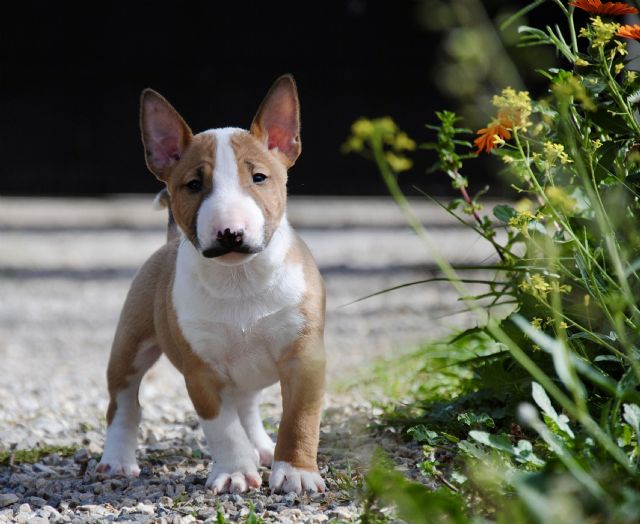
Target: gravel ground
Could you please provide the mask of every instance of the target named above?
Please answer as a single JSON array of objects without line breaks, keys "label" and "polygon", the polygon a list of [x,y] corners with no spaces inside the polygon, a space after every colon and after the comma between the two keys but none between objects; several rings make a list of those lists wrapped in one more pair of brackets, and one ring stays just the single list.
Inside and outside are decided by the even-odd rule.
[{"label": "gravel ground", "polygon": [[[118,313],[135,270],[163,241],[165,216],[150,209],[151,196],[92,200],[18,199],[0,198],[0,357],[4,365],[0,378],[0,452],[69,445],[73,450],[69,456],[52,453],[34,464],[20,463],[0,467],[0,522],[99,522],[103,521],[162,522],[214,522],[219,509],[230,522],[243,521],[253,504],[256,514],[269,522],[301,522],[350,521],[357,516],[357,506],[344,478],[357,475],[376,446],[383,446],[411,477],[421,451],[399,441],[392,433],[373,434],[365,428],[377,415],[370,401],[356,390],[339,394],[331,386],[378,357],[395,355],[424,340],[437,338],[472,323],[447,284],[426,284],[409,292],[397,291],[346,306],[358,298],[392,286],[434,276],[433,260],[404,224],[404,220],[387,199],[290,199],[289,216],[315,255],[327,283],[328,305],[326,336],[330,385],[322,424],[319,460],[329,491],[316,496],[271,495],[266,487],[247,495],[214,496],[203,489],[210,458],[180,375],[163,358],[144,378],[140,395],[143,408],[139,455],[142,473],[138,479],[105,479],[94,472],[103,444],[107,398],[104,374]],[[454,263],[478,264],[489,260],[492,249],[450,221],[440,210],[421,203],[418,211],[440,250]],[[274,438],[280,413],[279,388],[275,386],[265,391],[262,413]]]}]

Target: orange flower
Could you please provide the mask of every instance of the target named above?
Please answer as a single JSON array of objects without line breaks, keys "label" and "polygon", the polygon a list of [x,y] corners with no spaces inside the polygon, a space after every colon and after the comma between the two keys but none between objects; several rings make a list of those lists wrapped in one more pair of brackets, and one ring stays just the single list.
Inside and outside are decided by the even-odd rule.
[{"label": "orange flower", "polygon": [[474,140],[474,145],[477,147],[476,154],[480,154],[484,150],[488,155],[496,145],[495,138],[496,135],[502,139],[507,140],[511,138],[511,133],[510,131],[511,123],[505,120],[499,121],[492,121],[486,128],[479,129],[476,134],[481,135]]},{"label": "orange flower", "polygon": [[597,15],[613,15],[638,14],[638,9],[622,2],[608,2],[602,3],[601,0],[575,0],[568,3],[570,5],[586,11],[589,13]]},{"label": "orange flower", "polygon": [[620,27],[616,34],[621,37],[638,40],[640,40],[640,25],[635,24],[633,25],[624,25]]}]

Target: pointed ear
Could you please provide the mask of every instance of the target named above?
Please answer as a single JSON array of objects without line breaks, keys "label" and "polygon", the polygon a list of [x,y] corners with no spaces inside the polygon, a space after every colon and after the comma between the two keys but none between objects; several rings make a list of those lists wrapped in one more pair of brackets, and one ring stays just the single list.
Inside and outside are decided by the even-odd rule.
[{"label": "pointed ear", "polygon": [[276,80],[260,106],[250,128],[251,133],[264,143],[270,149],[277,149],[284,157],[285,164],[290,167],[294,164],[301,152],[299,101],[295,81],[291,75],[285,75]]},{"label": "pointed ear", "polygon": [[145,148],[146,162],[149,169],[160,180],[166,181],[167,170],[179,160],[193,136],[190,129],[182,118],[166,99],[156,92],[150,89],[145,89],[141,96],[140,123],[143,143]]}]

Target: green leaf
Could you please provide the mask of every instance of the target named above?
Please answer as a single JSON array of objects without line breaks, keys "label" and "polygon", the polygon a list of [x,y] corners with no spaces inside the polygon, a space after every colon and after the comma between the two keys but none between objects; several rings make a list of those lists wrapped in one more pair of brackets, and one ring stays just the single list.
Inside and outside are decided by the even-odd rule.
[{"label": "green leaf", "polygon": [[597,111],[591,114],[591,118],[593,122],[605,131],[615,134],[623,134],[621,135],[629,134],[631,131],[624,118],[618,115],[611,114],[609,111],[601,107],[599,107]]},{"label": "green leaf", "polygon": [[462,496],[445,490],[435,490],[419,483],[407,480],[402,473],[395,471],[388,465],[377,462],[366,477],[367,488],[377,497],[396,506],[399,519],[415,524],[430,524],[436,522],[445,522],[451,524],[469,524],[470,520],[466,515],[466,503]]},{"label": "green leaf", "polygon": [[513,456],[519,462],[532,464],[536,466],[544,466],[545,462],[538,457],[533,452],[531,443],[525,440],[520,440],[516,446],[513,445],[507,436],[503,434],[497,435],[490,434],[486,432],[473,430],[469,432],[469,436],[478,442],[494,449],[505,452]]},{"label": "green leaf", "polygon": [[488,415],[485,413],[478,415],[472,412],[466,412],[458,415],[457,420],[470,427],[477,426],[484,426],[490,428],[494,428],[495,424],[494,420]]},{"label": "green leaf", "polygon": [[221,507],[219,503],[218,506],[216,514],[216,523],[219,524],[226,524],[226,521],[222,507]]},{"label": "green leaf", "polygon": [[575,372],[574,364],[571,359],[571,353],[564,341],[557,339],[551,337],[542,331],[535,328],[520,315],[514,315],[513,320],[518,327],[534,342],[551,355],[556,373],[565,386],[577,396],[584,398],[585,394],[584,387],[578,378]]},{"label": "green leaf", "polygon": [[493,209],[493,213],[495,217],[499,220],[504,223],[508,223],[509,219],[517,215],[517,211],[512,207],[508,205],[502,204],[498,204]]},{"label": "green leaf", "polygon": [[569,420],[564,414],[559,415],[551,403],[551,401],[543,387],[538,383],[534,381],[532,384],[532,397],[536,403],[547,417],[554,421],[556,426],[574,440],[575,436],[568,424]]},{"label": "green leaf", "polygon": [[437,432],[429,430],[426,426],[422,425],[418,425],[410,428],[407,430],[407,434],[411,435],[416,441],[421,443],[425,441],[428,445],[433,446],[439,445],[443,443],[443,439]]},{"label": "green leaf", "polygon": [[640,407],[635,404],[623,404],[623,417],[625,421],[629,424],[640,438]]},{"label": "green leaf", "polygon": [[474,443],[467,440],[463,440],[458,443],[458,447],[461,451],[467,455],[476,459],[481,460],[485,458],[485,454],[481,447]]}]

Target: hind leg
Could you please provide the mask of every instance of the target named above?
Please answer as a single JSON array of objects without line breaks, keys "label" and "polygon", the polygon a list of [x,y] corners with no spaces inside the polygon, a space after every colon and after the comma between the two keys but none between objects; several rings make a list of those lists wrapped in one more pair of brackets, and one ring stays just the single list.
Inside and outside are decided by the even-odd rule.
[{"label": "hind leg", "polygon": [[135,455],[137,444],[137,433],[141,415],[141,411],[138,399],[138,390],[143,377],[160,356],[161,352],[155,341],[148,340],[141,343],[135,343],[115,339],[107,373],[110,401],[107,416],[108,427],[103,455],[97,468],[98,472],[113,475],[138,476],[140,472]]}]

